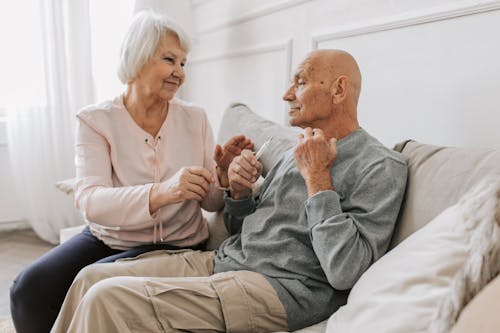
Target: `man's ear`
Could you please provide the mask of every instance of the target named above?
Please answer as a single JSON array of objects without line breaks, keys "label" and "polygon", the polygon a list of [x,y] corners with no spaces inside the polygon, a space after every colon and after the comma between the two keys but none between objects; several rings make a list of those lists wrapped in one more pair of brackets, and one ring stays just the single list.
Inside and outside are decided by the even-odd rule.
[{"label": "man's ear", "polygon": [[340,75],[334,82],[332,85],[332,103],[335,104],[339,104],[341,103],[346,99],[348,91],[349,83],[349,78],[345,75]]}]

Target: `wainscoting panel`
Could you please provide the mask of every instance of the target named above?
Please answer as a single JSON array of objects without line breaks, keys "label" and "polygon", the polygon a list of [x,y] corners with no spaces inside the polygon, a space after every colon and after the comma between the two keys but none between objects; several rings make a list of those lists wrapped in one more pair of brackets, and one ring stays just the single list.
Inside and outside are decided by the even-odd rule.
[{"label": "wainscoting panel", "polygon": [[375,135],[388,145],[409,138],[440,145],[500,147],[500,132],[497,127],[500,122],[500,101],[497,97],[500,84],[500,46],[498,37],[500,30],[500,4],[496,2],[486,6],[465,8],[434,14],[429,16],[380,21],[375,24],[341,29],[313,37],[312,46],[320,48],[340,48],[350,51],[359,62],[363,75],[363,86],[359,110],[360,121]]},{"label": "wainscoting panel", "polygon": [[206,108],[207,114],[215,132],[217,132],[223,110],[232,102],[243,102],[247,104],[257,113],[269,119],[283,124],[286,119],[284,104],[281,98],[290,79],[290,70],[292,46],[291,39],[280,43],[271,44],[204,57],[190,60],[187,69],[187,80],[190,89],[183,92],[183,97],[187,100],[192,101]]}]

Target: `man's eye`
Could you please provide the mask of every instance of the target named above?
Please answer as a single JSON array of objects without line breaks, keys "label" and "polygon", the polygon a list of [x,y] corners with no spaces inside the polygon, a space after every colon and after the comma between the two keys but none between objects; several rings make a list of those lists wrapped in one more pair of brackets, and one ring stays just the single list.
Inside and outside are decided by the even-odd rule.
[{"label": "man's eye", "polygon": [[305,83],[305,81],[301,80],[300,80],[296,83],[299,85],[304,85]]}]

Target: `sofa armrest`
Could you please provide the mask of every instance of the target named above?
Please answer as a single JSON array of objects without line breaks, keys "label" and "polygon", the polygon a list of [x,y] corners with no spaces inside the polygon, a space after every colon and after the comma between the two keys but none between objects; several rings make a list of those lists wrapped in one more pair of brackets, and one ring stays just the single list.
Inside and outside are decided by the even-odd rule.
[{"label": "sofa armrest", "polygon": [[500,327],[500,318],[498,315],[498,310],[500,307],[500,275],[494,279],[477,295],[472,300],[462,311],[457,322],[450,333],[463,333],[476,332],[491,333],[498,332]]}]

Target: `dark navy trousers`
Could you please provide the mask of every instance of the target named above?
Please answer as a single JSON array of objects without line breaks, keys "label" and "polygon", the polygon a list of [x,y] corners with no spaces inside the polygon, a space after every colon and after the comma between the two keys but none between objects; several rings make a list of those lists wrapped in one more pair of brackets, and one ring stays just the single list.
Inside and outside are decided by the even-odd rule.
[{"label": "dark navy trousers", "polygon": [[154,244],[141,246],[124,251],[111,248],[91,234],[87,226],[83,231],[66,242],[54,248],[39,258],[19,274],[14,281],[10,289],[10,305],[13,322],[18,333],[38,333],[49,332],[56,319],[67,292],[78,272],[86,266],[97,262],[101,263],[112,262],[120,258],[134,257],[140,254],[155,250],[168,249],[179,249],[166,244]]}]

